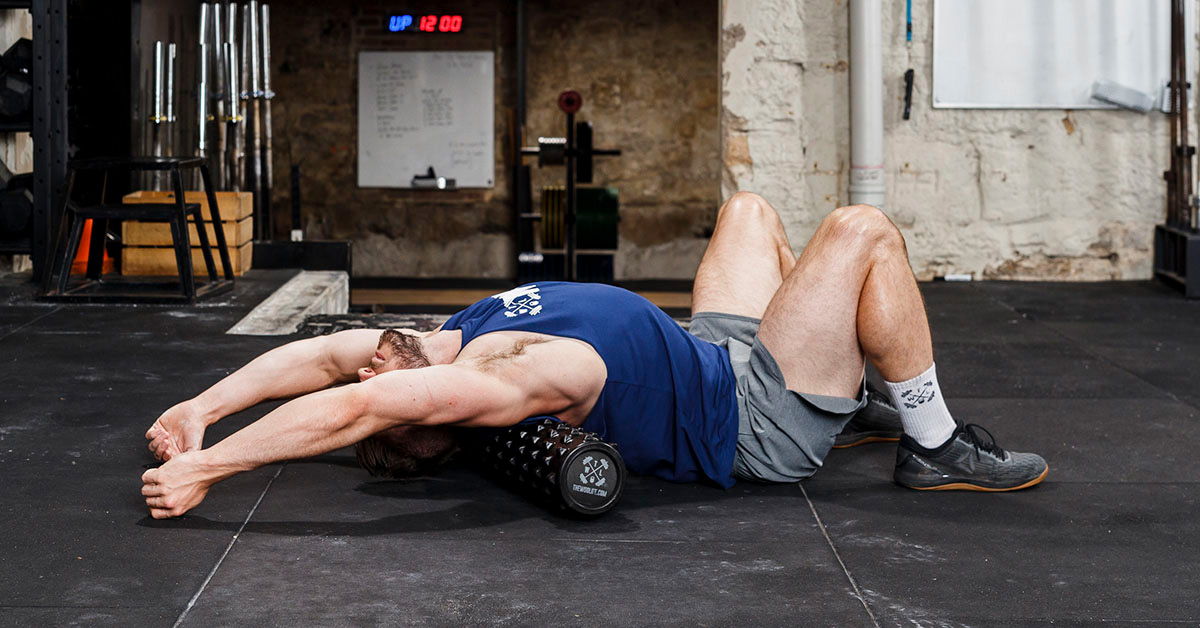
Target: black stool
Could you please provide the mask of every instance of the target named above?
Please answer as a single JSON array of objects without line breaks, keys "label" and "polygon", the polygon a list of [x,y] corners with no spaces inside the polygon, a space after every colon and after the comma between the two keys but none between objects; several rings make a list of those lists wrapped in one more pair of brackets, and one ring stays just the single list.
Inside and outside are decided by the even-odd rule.
[{"label": "black stool", "polygon": [[[44,278],[42,288],[43,298],[48,300],[96,302],[194,302],[199,298],[229,291],[233,287],[234,277],[220,214],[207,166],[201,157],[136,157],[132,158],[100,158],[69,162],[69,174],[60,229],[50,259],[53,265]],[[101,280],[105,236],[109,220],[132,220],[169,223],[180,280],[181,292],[156,290],[162,283],[127,281],[106,285]],[[170,173],[175,199],[174,203],[132,204],[107,204],[104,199],[108,175],[111,170],[134,171],[166,171]],[[217,247],[224,270],[224,278],[218,277],[199,203],[185,203],[181,170],[199,168],[217,241]],[[79,207],[71,199],[76,174],[82,171],[98,171],[103,173],[104,184],[99,205]],[[84,222],[87,218],[93,220],[87,268],[84,283],[68,289],[73,257],[80,243]],[[199,286],[195,283],[187,224],[189,215],[196,226],[209,281]]]}]

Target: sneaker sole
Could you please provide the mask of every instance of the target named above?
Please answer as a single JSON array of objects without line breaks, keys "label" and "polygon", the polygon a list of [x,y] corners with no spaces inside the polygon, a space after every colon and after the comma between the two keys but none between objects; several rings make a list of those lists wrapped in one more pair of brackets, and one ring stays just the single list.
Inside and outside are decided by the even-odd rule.
[{"label": "sneaker sole", "polygon": [[1019,490],[1031,487],[1038,484],[1043,481],[1048,474],[1049,466],[1047,465],[1043,472],[1037,477],[1019,486],[1000,488],[987,487],[960,482],[927,487],[921,487],[901,485],[915,490],[930,491],[953,490],[963,490],[983,492],[1006,492]]},{"label": "sneaker sole", "polygon": [[833,449],[843,449],[871,443],[882,442],[899,442],[900,436],[882,435],[871,435],[865,434],[855,440],[839,443],[835,441]]}]

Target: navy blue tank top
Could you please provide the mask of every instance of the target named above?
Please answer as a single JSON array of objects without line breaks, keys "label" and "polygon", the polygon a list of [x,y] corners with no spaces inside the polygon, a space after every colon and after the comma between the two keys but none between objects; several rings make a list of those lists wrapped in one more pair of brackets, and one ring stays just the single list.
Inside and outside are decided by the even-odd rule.
[{"label": "navy blue tank top", "polygon": [[630,471],[682,482],[708,479],[725,488],[733,485],[732,468],[737,437],[735,380],[726,349],[693,337],[652,303],[635,293],[609,285],[560,282],[538,282],[481,300],[447,319],[443,330],[461,329],[463,346],[482,334],[498,331],[525,331],[581,340],[594,348],[607,366],[607,383],[582,427],[617,445]]}]

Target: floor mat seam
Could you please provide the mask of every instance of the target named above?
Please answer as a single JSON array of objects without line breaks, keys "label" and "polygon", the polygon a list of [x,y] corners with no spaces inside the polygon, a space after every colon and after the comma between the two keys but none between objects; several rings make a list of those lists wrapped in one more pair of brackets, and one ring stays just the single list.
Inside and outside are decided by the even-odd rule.
[{"label": "floor mat seam", "polygon": [[178,628],[185,619],[187,615],[194,606],[230,552],[259,506],[275,480],[281,473],[288,463],[283,463],[269,481],[248,513],[245,519],[233,536],[224,551],[206,577],[199,588],[189,601],[187,605],[173,624],[171,628]]},{"label": "floor mat seam", "polygon": [[856,596],[859,600],[875,628],[881,628],[880,623],[871,610],[859,586],[842,559],[815,507],[802,483],[798,485],[823,536],[834,555],[844,574],[847,578]]},{"label": "floor mat seam", "polygon": [[12,335],[50,315],[62,309],[63,306],[56,306],[48,312],[47,312],[30,320],[25,323],[14,328],[0,337],[0,342]]}]

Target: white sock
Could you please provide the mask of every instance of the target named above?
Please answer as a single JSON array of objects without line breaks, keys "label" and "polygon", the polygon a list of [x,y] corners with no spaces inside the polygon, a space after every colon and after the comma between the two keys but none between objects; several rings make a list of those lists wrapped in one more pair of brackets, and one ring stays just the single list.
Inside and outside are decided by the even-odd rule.
[{"label": "white sock", "polygon": [[946,406],[939,387],[936,375],[936,365],[932,365],[928,370],[914,378],[900,383],[885,382],[893,401],[898,408],[904,432],[923,447],[933,449],[945,443],[954,432],[956,425]]}]

